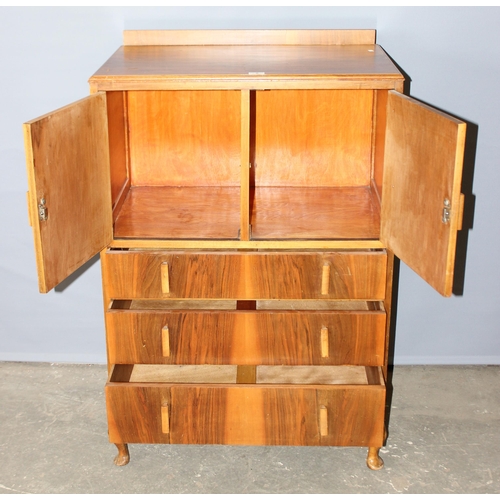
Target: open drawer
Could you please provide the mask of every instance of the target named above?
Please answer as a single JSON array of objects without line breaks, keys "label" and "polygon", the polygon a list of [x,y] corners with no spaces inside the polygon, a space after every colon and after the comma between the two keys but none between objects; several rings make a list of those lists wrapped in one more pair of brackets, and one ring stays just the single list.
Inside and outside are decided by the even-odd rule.
[{"label": "open drawer", "polygon": [[158,364],[311,365],[350,365],[383,366],[385,346],[386,315],[381,302],[346,301],[262,301],[241,303],[234,301],[182,301],[166,300],[162,301],[140,300],[127,301],[115,300],[106,313],[106,319],[108,350],[111,364],[153,363]]},{"label": "open drawer", "polygon": [[385,385],[381,369],[377,367],[334,366],[261,366],[207,365],[195,366],[115,365],[106,386],[106,394],[110,442],[117,443],[226,444],[235,445],[316,445],[381,447],[383,442],[384,428]]},{"label": "open drawer", "polygon": [[323,252],[249,251],[236,252],[232,251],[136,251],[110,250],[102,254],[102,267],[107,296],[113,299],[222,299],[249,300],[271,299],[294,300],[313,299],[360,300],[385,300],[387,254],[384,250]]}]

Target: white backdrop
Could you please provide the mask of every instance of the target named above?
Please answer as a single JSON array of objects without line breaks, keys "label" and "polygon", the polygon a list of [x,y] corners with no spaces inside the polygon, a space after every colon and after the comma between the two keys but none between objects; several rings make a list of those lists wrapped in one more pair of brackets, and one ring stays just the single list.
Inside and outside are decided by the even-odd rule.
[{"label": "white backdrop", "polygon": [[477,125],[478,134],[473,191],[476,198],[473,227],[468,234],[468,247],[463,295],[445,300],[402,263],[401,267],[395,357],[395,364],[500,364],[500,197],[496,191],[500,186],[500,100],[498,89],[500,78],[499,8],[317,7],[263,7],[31,8],[4,8],[0,9],[0,89],[0,229],[0,360],[98,363],[106,361],[101,291],[100,264],[98,259],[61,291],[39,295],[31,230],[27,220],[26,195],[27,185],[21,123],[88,95],[87,80],[122,42],[122,29],[296,29],[373,28],[377,30],[377,40],[411,79],[411,95]]}]

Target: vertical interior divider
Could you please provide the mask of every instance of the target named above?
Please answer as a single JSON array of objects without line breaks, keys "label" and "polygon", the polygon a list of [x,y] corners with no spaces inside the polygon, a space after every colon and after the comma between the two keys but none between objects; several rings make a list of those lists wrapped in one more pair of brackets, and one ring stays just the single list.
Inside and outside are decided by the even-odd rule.
[{"label": "vertical interior divider", "polygon": [[250,215],[249,211],[250,203],[249,199],[250,163],[250,90],[246,89],[241,89],[241,162],[240,166],[241,170],[240,195],[240,214],[241,218],[240,229],[240,239],[247,242],[250,238]]}]

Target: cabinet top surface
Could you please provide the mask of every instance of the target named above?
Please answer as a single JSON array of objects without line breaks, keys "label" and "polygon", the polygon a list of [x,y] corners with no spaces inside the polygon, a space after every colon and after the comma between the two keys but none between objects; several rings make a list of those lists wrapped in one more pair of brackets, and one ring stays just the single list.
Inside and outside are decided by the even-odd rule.
[{"label": "cabinet top surface", "polygon": [[237,81],[249,83],[253,81],[297,80],[318,79],[400,80],[404,78],[379,45],[361,45],[182,45],[121,46],[112,56],[90,79],[91,83],[101,85],[106,82],[125,83],[130,80],[143,81],[160,78],[164,80],[183,79],[192,79]]}]

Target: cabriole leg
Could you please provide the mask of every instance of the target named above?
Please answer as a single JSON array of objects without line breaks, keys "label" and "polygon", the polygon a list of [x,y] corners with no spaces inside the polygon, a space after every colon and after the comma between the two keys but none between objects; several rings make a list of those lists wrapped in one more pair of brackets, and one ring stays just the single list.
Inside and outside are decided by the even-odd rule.
[{"label": "cabriole leg", "polygon": [[130,457],[129,453],[128,446],[127,444],[119,444],[115,443],[116,446],[118,450],[118,454],[115,458],[114,460],[114,464],[118,466],[123,466],[129,463]]},{"label": "cabriole leg", "polygon": [[383,460],[380,458],[379,454],[380,448],[376,447],[371,447],[368,449],[367,464],[368,468],[372,470],[379,470],[383,468],[384,464]]}]

